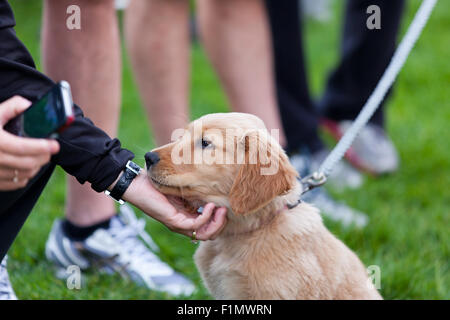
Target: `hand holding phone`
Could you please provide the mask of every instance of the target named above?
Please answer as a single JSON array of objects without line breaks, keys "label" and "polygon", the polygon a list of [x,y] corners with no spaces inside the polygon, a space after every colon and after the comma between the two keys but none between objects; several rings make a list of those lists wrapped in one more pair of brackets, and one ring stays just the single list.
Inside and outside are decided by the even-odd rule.
[{"label": "hand holding phone", "polygon": [[34,103],[24,112],[7,123],[4,128],[7,131],[21,137],[42,138],[55,137],[72,123],[74,119],[73,102],[69,84],[65,80],[58,83],[40,99]]},{"label": "hand holding phone", "polygon": [[11,119],[16,117],[29,108],[32,103],[21,97],[16,96],[0,104],[0,191],[9,191],[23,188],[28,182],[32,178],[40,171],[41,167],[49,162],[51,156],[59,152],[59,145],[57,141],[48,139],[35,139],[18,137],[3,130],[3,125]]}]

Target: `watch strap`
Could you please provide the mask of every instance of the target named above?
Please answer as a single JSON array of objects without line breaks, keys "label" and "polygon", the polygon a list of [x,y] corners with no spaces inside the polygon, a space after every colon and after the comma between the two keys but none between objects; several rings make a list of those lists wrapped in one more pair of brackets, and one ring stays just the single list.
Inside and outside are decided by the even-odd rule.
[{"label": "watch strap", "polygon": [[131,161],[128,161],[127,165],[119,179],[111,191],[105,191],[105,193],[115,200],[121,204],[123,204],[122,196],[128,188],[132,181],[139,175],[141,168],[135,163]]}]

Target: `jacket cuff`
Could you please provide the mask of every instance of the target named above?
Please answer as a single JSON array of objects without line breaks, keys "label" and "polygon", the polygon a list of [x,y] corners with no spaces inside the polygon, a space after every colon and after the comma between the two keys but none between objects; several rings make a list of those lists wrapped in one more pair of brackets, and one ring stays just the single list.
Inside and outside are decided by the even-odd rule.
[{"label": "jacket cuff", "polygon": [[97,166],[93,170],[96,172],[102,174],[95,174],[95,177],[90,180],[92,189],[97,192],[101,192],[106,191],[108,187],[112,185],[123,171],[125,168],[128,161],[134,159],[134,154],[126,149],[121,149],[115,154],[110,154],[100,161]]}]

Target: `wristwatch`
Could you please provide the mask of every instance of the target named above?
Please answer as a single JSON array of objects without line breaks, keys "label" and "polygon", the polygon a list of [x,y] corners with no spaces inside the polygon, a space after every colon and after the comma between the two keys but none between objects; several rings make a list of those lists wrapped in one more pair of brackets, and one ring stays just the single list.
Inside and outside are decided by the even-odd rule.
[{"label": "wristwatch", "polygon": [[128,161],[124,170],[124,171],[118,181],[115,185],[111,191],[107,190],[106,189],[105,194],[111,197],[121,205],[125,203],[125,201],[121,199],[123,195],[133,180],[139,175],[141,168],[135,163],[131,161]]}]

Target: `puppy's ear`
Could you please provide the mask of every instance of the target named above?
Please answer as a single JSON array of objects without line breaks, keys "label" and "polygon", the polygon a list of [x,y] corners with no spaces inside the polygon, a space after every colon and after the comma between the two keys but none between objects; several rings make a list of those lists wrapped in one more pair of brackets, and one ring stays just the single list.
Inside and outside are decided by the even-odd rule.
[{"label": "puppy's ear", "polygon": [[246,134],[240,143],[238,141],[238,157],[239,159],[240,149],[245,156],[245,161],[240,167],[231,189],[229,196],[229,200],[232,211],[236,214],[245,214],[254,212],[266,205],[276,197],[285,193],[292,189],[298,175],[290,163],[286,155],[278,143],[266,130],[258,130]]}]

